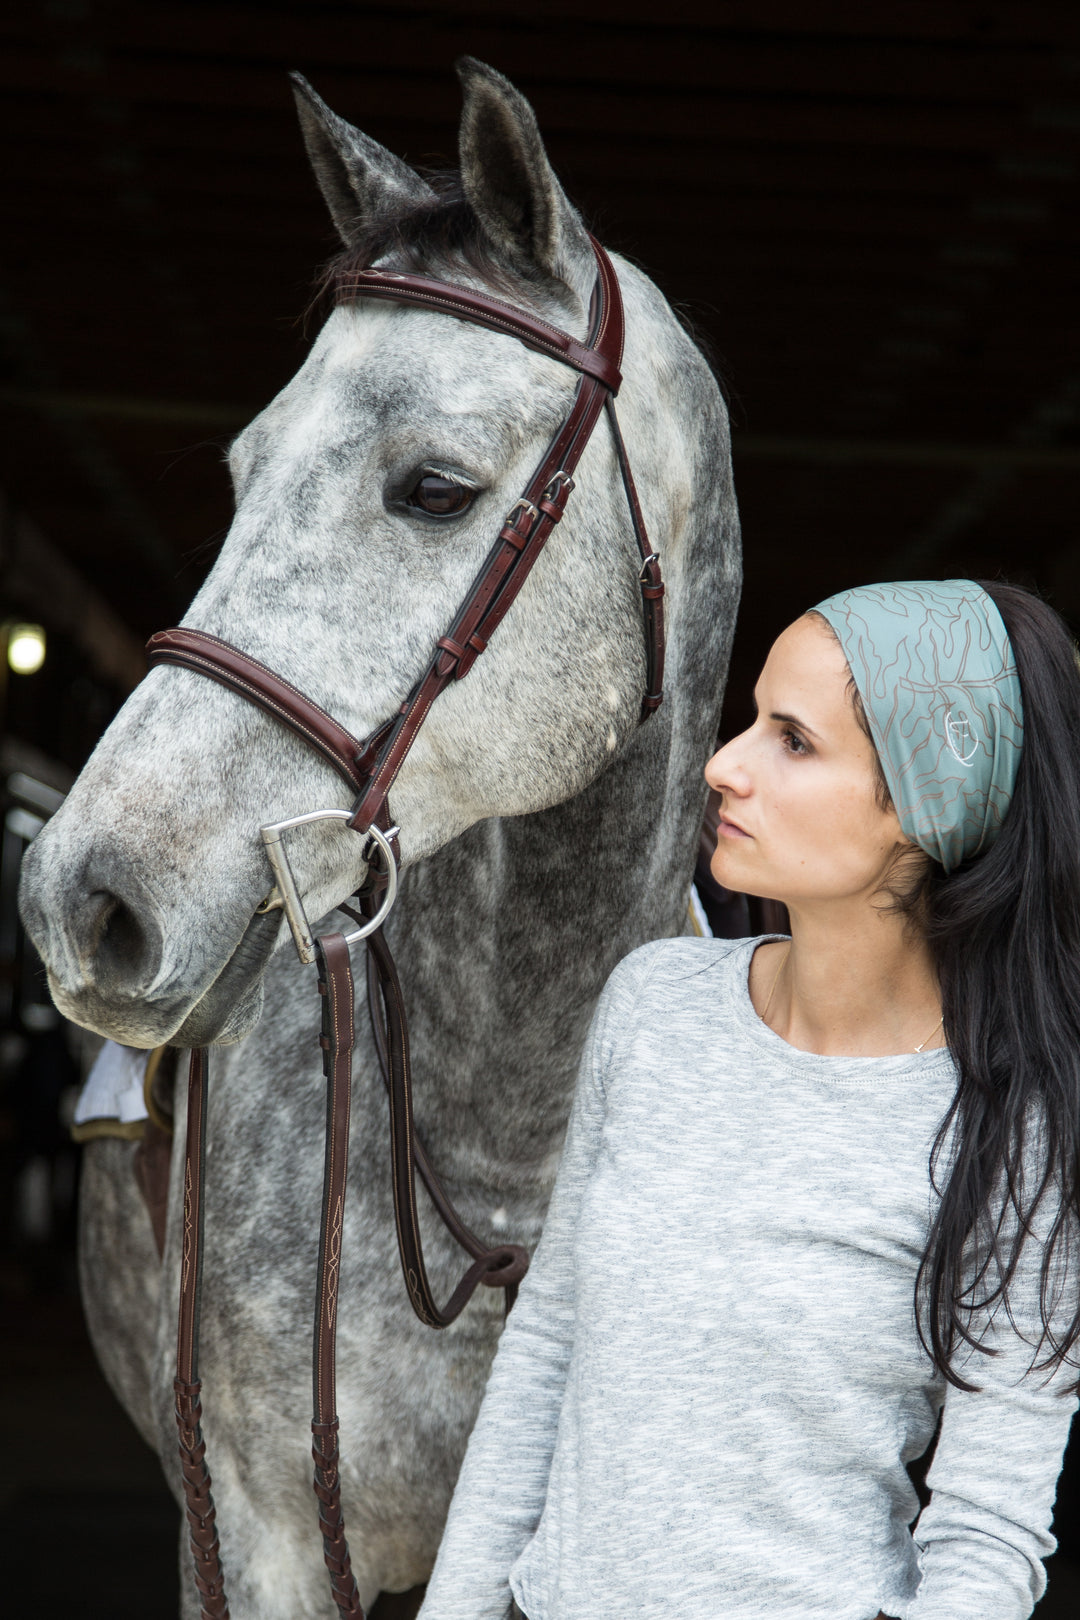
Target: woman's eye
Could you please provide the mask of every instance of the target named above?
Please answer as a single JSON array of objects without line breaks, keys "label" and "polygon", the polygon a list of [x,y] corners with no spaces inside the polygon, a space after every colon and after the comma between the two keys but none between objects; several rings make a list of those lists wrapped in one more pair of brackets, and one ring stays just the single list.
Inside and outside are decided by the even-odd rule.
[{"label": "woman's eye", "polygon": [[475,497],[475,491],[460,483],[436,474],[425,474],[419,480],[406,499],[406,504],[432,515],[443,516],[459,514],[467,509]]},{"label": "woman's eye", "polygon": [[798,733],[788,729],[782,733],[784,744],[787,750],[791,753],[801,755],[809,752],[804,740]]}]

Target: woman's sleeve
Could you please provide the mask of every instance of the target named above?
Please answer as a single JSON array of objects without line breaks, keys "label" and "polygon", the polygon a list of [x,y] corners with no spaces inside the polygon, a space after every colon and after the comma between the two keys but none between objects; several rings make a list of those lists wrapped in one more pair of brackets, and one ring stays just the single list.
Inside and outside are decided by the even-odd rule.
[{"label": "woman's sleeve", "polygon": [[419,1620],[506,1620],[510,1607],[509,1571],[537,1528],[545,1502],[550,1466],[572,1344],[574,1323],[574,1236],[583,1190],[595,1164],[604,1118],[604,1084],[615,1038],[632,1016],[637,973],[630,957],[613,972],[598,1003],[583,1054],[568,1132],[542,1236],[502,1336],[450,1509],[446,1528]]},{"label": "woman's sleeve", "polygon": [[[1011,1315],[998,1304],[981,1342],[997,1354],[971,1352],[959,1371],[979,1389],[973,1394],[948,1385],[937,1449],[927,1480],[933,1495],[914,1532],[923,1577],[913,1601],[899,1611],[900,1620],[1026,1620],[1047,1586],[1043,1562],[1057,1546],[1050,1530],[1057,1482],[1077,1400],[1065,1392],[1077,1375],[1075,1367],[1059,1368],[1051,1377],[1030,1367],[1042,1334],[1038,1290],[1043,1247],[1033,1236],[1025,1245],[1010,1293]],[[1060,1286],[1053,1321],[1060,1331],[1072,1317],[1077,1283],[1075,1273]]]}]

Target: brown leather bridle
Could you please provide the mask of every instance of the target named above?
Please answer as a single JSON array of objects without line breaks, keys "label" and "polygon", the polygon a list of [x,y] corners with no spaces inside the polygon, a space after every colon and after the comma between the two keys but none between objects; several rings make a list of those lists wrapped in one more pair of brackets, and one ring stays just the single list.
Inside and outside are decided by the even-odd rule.
[{"label": "brown leather bridle", "polygon": [[[220,638],[186,628],[158,632],[147,645],[150,664],[171,663],[205,675],[253,703],[299,735],[334,767],[357,795],[351,811],[319,811],[262,829],[277,884],[264,906],[283,906],[302,961],[317,961],[323,1008],[321,1041],[327,1083],[327,1129],[313,1357],[313,1458],[324,1553],[335,1601],[347,1620],[364,1620],[351,1567],[340,1502],[335,1385],[335,1344],[342,1226],[346,1188],[355,1003],[349,944],[366,940],[368,997],[375,1047],[390,1103],[392,1181],[399,1252],[410,1301],[422,1322],[442,1328],[459,1314],[479,1284],[505,1289],[508,1310],[529,1262],[525,1249],[511,1243],[490,1250],[462,1223],[435,1174],[413,1127],[408,1032],[396,969],[381,927],[397,893],[397,828],[390,825],[387,797],[431,705],[449,683],[466,676],[518,594],[575,488],[573,474],[603,409],[607,412],[639,553],[647,670],[642,720],[662,703],[664,632],[659,556],[651,550],[615,410],[624,337],[622,300],[615,271],[604,249],[590,237],[597,267],[586,343],[493,297],[422,276],[368,268],[339,283],[338,303],[370,297],[417,305],[502,332],[580,372],[573,404],[524,491],[515,503],[448,631],[436,643],[427,667],[396,715],[361,742],[284,678]],[[202,1433],[198,1352],[208,1051],[192,1051],[189,1074],[181,1283],[175,1397],[190,1538],[204,1620],[229,1620]],[[364,836],[370,873],[357,897],[361,911],[342,906],[358,928],[313,939],[282,843],[284,832],[307,821],[338,819]],[[435,1301],[424,1264],[415,1196],[417,1170],[449,1231],[473,1260],[444,1308]]]}]

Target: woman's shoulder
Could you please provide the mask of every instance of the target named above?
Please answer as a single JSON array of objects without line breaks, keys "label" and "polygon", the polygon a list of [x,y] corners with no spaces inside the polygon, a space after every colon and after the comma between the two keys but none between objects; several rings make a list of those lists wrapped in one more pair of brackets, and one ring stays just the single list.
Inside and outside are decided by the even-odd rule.
[{"label": "woman's shoulder", "polygon": [[[653,940],[637,948],[621,960],[610,975],[599,1000],[594,1021],[595,1051],[605,1054],[605,1066],[621,1053],[625,1054],[641,1032],[662,1036],[666,1043],[676,1043],[684,1036],[695,1042],[709,1032],[726,1031],[728,1040],[737,1039],[749,1002],[747,976],[754,949],[772,935],[734,940],[686,936]],[[654,1039],[645,1044],[655,1048]]]},{"label": "woman's shoulder", "polygon": [[744,985],[750,961],[757,946],[774,937],[769,935],[739,939],[705,938],[687,935],[650,941],[638,947],[621,960],[610,976],[604,994],[618,996],[629,994],[654,998],[661,989],[667,996],[674,992],[693,993],[697,990],[711,998],[716,996],[721,982],[727,980]]}]

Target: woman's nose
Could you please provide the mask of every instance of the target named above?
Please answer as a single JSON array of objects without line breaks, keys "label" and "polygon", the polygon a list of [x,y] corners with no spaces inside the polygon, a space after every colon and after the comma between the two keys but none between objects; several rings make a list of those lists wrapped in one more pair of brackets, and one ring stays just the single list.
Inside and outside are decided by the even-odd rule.
[{"label": "woman's nose", "polygon": [[739,746],[746,734],[744,733],[721,746],[707,762],[704,774],[709,787],[717,792],[729,791],[741,797],[749,791],[749,780],[742,758],[742,750]]}]

